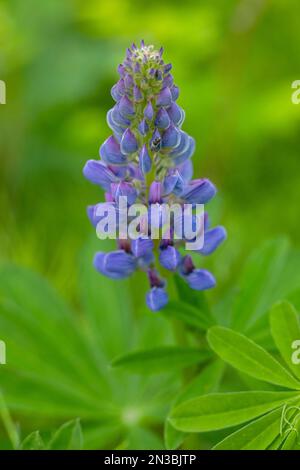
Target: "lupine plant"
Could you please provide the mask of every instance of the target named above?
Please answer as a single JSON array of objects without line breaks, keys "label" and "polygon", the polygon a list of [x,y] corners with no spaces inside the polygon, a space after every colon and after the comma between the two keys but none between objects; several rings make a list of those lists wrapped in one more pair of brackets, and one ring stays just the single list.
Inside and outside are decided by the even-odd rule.
[{"label": "lupine plant", "polygon": [[[186,114],[177,103],[179,91],[170,72],[173,65],[162,60],[163,49],[157,50],[151,45],[145,45],[143,40],[139,48],[133,44],[127,51],[124,62],[117,67],[121,79],[112,87],[111,94],[116,103],[107,113],[107,122],[113,133],[100,147],[100,160],[89,160],[84,167],[84,174],[87,179],[104,189],[106,202],[88,207],[88,216],[95,227],[99,221],[99,206],[112,207],[118,211],[120,196],[126,196],[128,204],[141,203],[148,207],[147,218],[147,227],[139,238],[118,238],[116,251],[107,253],[99,252],[95,255],[94,262],[95,267],[100,273],[113,279],[122,279],[128,277],[138,268],[148,274],[150,289],[145,297],[149,308],[154,311],[161,310],[168,302],[168,295],[166,291],[166,280],[160,271],[178,273],[192,289],[203,290],[214,287],[215,279],[209,271],[197,268],[190,254],[182,254],[182,247],[185,240],[176,239],[174,219],[168,235],[155,244],[150,237],[150,232],[153,228],[150,205],[179,204],[181,208],[186,204],[205,204],[216,194],[216,187],[207,179],[192,179],[193,170],[191,158],[195,149],[195,140],[181,129]],[[204,255],[211,254],[226,237],[225,229],[221,226],[210,229],[206,212],[202,226],[198,229],[204,231],[204,244],[197,254]],[[191,212],[190,217],[192,225],[197,223],[196,215]],[[163,214],[158,226],[163,227]],[[186,223],[186,219],[182,219],[181,223]]]}]

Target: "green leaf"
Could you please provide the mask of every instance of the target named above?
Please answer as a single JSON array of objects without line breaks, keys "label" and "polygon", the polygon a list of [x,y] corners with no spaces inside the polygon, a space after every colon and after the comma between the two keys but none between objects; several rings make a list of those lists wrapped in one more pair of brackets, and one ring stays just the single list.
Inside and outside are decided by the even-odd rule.
[{"label": "green leaf", "polygon": [[23,441],[20,445],[20,450],[43,450],[45,449],[45,445],[41,436],[40,435],[39,431],[35,431],[28,435]]},{"label": "green leaf", "polygon": [[[203,369],[179,394],[175,400],[173,408],[183,402],[194,397],[216,391],[221,380],[224,370],[224,362],[217,360],[203,368]],[[167,449],[177,449],[183,441],[186,435],[182,432],[175,429],[171,424],[167,417],[165,424],[165,430],[164,435]],[[171,409],[170,416],[172,413]]]},{"label": "green leaf", "polygon": [[51,450],[81,450],[83,446],[83,440],[81,426],[79,420],[80,419],[76,419],[68,422],[64,424],[57,430],[48,444],[48,448]]},{"label": "green leaf", "polygon": [[171,301],[160,313],[168,318],[175,318],[181,321],[190,327],[198,329],[202,331],[206,331],[209,327],[216,323],[209,314],[200,307],[193,306],[185,302],[179,301]]},{"label": "green leaf", "polygon": [[266,351],[251,340],[247,338],[243,335],[232,330],[222,327],[212,327],[208,332],[208,341],[212,349],[226,362],[235,368],[257,379],[261,380],[292,389],[300,389],[300,383],[276,360]]},{"label": "green leaf", "polygon": [[119,357],[112,362],[112,367],[121,367],[135,373],[142,374],[149,374],[170,371],[176,369],[180,369],[198,363],[204,362],[210,358],[211,354],[209,350],[203,350],[191,348],[184,348],[173,346],[167,346],[153,349],[135,351]]},{"label": "green leaf", "polygon": [[295,375],[300,379],[300,364],[294,364],[292,360],[293,352],[294,354],[293,344],[295,340],[300,341],[300,329],[298,316],[296,311],[292,305],[287,300],[276,304],[272,309],[270,313],[270,323],[272,336],[277,347],[286,363]]},{"label": "green leaf", "polygon": [[216,445],[212,450],[263,450],[267,448],[279,434],[282,411],[282,407],[281,407],[248,424],[237,431],[231,434]]},{"label": "green leaf", "polygon": [[175,408],[170,417],[171,424],[177,429],[186,432],[206,432],[225,428],[241,424],[279,407],[281,405],[299,396],[297,392],[251,392],[244,392],[221,393],[206,395],[189,400]]}]

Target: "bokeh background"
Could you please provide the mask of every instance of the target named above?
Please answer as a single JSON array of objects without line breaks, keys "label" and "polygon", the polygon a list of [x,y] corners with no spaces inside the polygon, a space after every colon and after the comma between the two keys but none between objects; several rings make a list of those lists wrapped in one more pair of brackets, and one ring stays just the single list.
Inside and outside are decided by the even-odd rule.
[{"label": "bokeh background", "polygon": [[[194,157],[195,175],[210,178],[218,187],[218,195],[210,205],[213,223],[226,225],[229,240],[205,264],[212,269],[218,281],[218,286],[210,296],[218,299],[236,280],[246,257],[262,241],[280,234],[287,235],[294,247],[299,247],[300,127],[300,105],[291,104],[292,82],[300,78],[300,5],[298,0],[146,0],[0,0],[0,78],[7,84],[7,104],[0,107],[0,266],[14,265],[28,268],[49,281],[80,318],[86,316],[80,302],[80,292],[89,290],[88,279],[82,280],[82,258],[90,264],[92,250],[85,248],[95,236],[86,216],[86,206],[101,200],[101,192],[82,178],[82,168],[87,158],[97,158],[99,146],[110,133],[105,117],[113,102],[109,90],[117,79],[116,67],[122,59],[127,46],[142,39],[158,47],[164,45],[166,62],[172,62],[175,81],[180,87],[179,103],[186,111],[184,129],[196,139],[197,147]],[[40,426],[49,429],[49,411],[47,420],[29,407],[28,417],[23,418],[22,397],[34,395],[35,385],[24,387],[21,376],[14,386],[20,395],[7,395],[20,426],[29,432]],[[136,275],[125,288],[133,313],[142,302],[146,284]],[[105,306],[102,299],[104,290],[110,289],[112,308],[116,308],[114,297],[121,295],[118,286],[109,284],[98,276],[93,281],[99,296],[99,313]],[[142,444],[132,440],[129,446],[154,445],[151,436],[143,436]],[[110,436],[102,440],[90,438],[89,446],[109,445]],[[6,385],[4,366],[0,368],[0,386],[12,390],[12,384]],[[9,336],[9,326],[3,326],[0,336]],[[71,412],[63,416],[58,414],[55,423],[72,416]],[[114,445],[121,445],[123,437],[116,439],[113,428]],[[1,447],[9,446],[3,430]],[[33,281],[32,296],[37,295],[39,288]],[[129,422],[136,423],[134,414],[129,414]],[[129,379],[129,386],[134,388],[133,379]],[[123,347],[119,345],[116,352],[121,353]],[[19,324],[19,333],[26,333]],[[14,286],[13,273],[10,284]]]}]

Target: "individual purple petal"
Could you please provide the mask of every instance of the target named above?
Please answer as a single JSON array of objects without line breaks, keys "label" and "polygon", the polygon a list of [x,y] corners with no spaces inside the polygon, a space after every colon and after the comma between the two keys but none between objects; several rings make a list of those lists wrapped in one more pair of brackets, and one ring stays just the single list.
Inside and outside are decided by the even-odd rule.
[{"label": "individual purple petal", "polygon": [[111,92],[111,94],[113,98],[115,101],[119,101],[121,99],[125,92],[125,86],[124,81],[125,80],[121,79],[112,87]]},{"label": "individual purple petal", "polygon": [[93,226],[96,227],[98,222],[96,220],[94,214],[95,216],[95,205],[89,205],[87,208],[87,214],[90,221]]},{"label": "individual purple petal", "polygon": [[134,72],[136,73],[140,73],[141,70],[140,63],[136,62],[134,65]]},{"label": "individual purple petal", "polygon": [[163,76],[161,71],[157,69],[156,71],[155,69],[154,78],[159,81],[162,80]]},{"label": "individual purple petal", "polygon": [[118,104],[118,110],[119,112],[122,116],[123,117],[133,116],[135,113],[133,104],[125,94],[120,100]]},{"label": "individual purple petal", "polygon": [[173,85],[170,90],[171,92],[172,100],[175,101],[178,99],[179,95],[179,88],[175,85]]},{"label": "individual purple petal", "polygon": [[155,122],[154,121],[155,126],[159,128],[164,129],[168,128],[170,124],[170,120],[169,115],[165,109],[164,108],[160,108],[157,113],[156,115]]},{"label": "individual purple petal", "polygon": [[107,116],[107,123],[110,128],[114,133],[118,140],[120,141],[124,131],[124,128],[114,122],[112,115],[113,110],[112,109],[108,111]]},{"label": "individual purple petal", "polygon": [[185,114],[182,108],[180,108],[174,101],[169,108],[167,110],[169,116],[171,120],[176,126],[180,127],[182,124],[184,120],[185,116]]},{"label": "individual purple petal", "polygon": [[180,174],[185,182],[189,182],[191,179],[193,175],[193,164],[191,160],[192,159],[189,159],[182,164],[178,166],[178,170]]},{"label": "individual purple petal", "polygon": [[[87,210],[87,214],[93,226],[96,228],[99,221],[107,214],[109,210],[116,207],[115,203],[113,202],[103,202],[92,206],[88,206]],[[101,212],[100,210],[101,207]]]},{"label": "individual purple petal", "polygon": [[88,160],[83,169],[83,173],[86,178],[93,183],[101,186],[104,190],[109,191],[111,183],[118,181],[116,177],[113,173],[103,162],[95,160]]},{"label": "individual purple petal", "polygon": [[214,276],[208,271],[203,269],[195,269],[194,271],[185,277],[186,280],[189,285],[192,289],[199,290],[204,290],[209,289],[214,287],[216,283]]},{"label": "individual purple petal", "polygon": [[170,73],[166,75],[163,80],[163,85],[164,87],[168,87],[171,88],[173,84],[173,77]]},{"label": "individual purple petal", "polygon": [[169,148],[175,147],[179,145],[180,139],[180,133],[178,129],[171,123],[167,130],[163,133],[162,138],[162,148]]},{"label": "individual purple petal", "polygon": [[159,259],[161,265],[166,269],[171,271],[175,271],[177,268],[180,261],[180,254],[177,249],[173,246],[170,245],[160,250]]},{"label": "individual purple petal", "polygon": [[137,151],[138,149],[138,143],[136,138],[134,134],[131,130],[130,128],[127,128],[122,137],[120,144],[120,148],[122,153],[125,154],[131,154]]},{"label": "individual purple petal", "polygon": [[135,84],[133,88],[133,92],[134,100],[137,101],[141,101],[143,98],[143,96],[138,86],[136,85]]},{"label": "individual purple petal", "polygon": [[161,140],[162,142],[161,136],[158,130],[159,129],[155,129],[155,130],[151,138],[150,143],[150,148],[151,150],[156,152],[160,150],[161,146]]},{"label": "individual purple petal", "polygon": [[170,62],[168,65],[167,63],[164,67],[164,72],[167,73],[172,69],[172,65]]},{"label": "individual purple petal", "polygon": [[214,185],[207,179],[196,179],[191,181],[190,181],[185,190],[181,196],[186,202],[191,203],[205,204],[215,195],[216,189]]},{"label": "individual purple petal", "polygon": [[134,83],[134,81],[132,75],[131,75],[127,73],[124,78],[124,83],[126,90],[128,90],[132,88]]},{"label": "individual purple petal", "polygon": [[151,102],[149,101],[146,106],[144,110],[144,117],[150,121],[152,121],[154,115],[154,111]]},{"label": "individual purple petal", "polygon": [[187,147],[183,152],[177,153],[175,148],[175,152],[171,152],[170,157],[172,158],[173,162],[176,166],[180,165],[186,161],[191,158],[195,150],[195,140],[191,137],[189,135],[187,143]]},{"label": "individual purple petal", "polygon": [[161,203],[162,201],[162,183],[157,181],[155,181],[151,183],[149,190],[149,203],[152,204]]},{"label": "individual purple petal", "polygon": [[138,258],[144,256],[153,250],[154,246],[153,241],[149,238],[139,238],[131,241],[131,250],[134,256]]},{"label": "individual purple petal", "polygon": [[118,109],[118,105],[116,105],[110,110],[111,112],[111,118],[114,124],[118,125],[119,126],[124,129],[130,125],[130,121],[128,118],[124,118],[120,113]]},{"label": "individual purple petal", "polygon": [[143,174],[148,173],[151,169],[152,163],[146,144],[144,144],[140,152],[139,157],[139,165],[141,170]]},{"label": "individual purple petal", "polygon": [[95,254],[94,261],[94,265],[97,271],[104,275],[109,277],[113,279],[122,279],[128,277],[135,271],[136,267],[136,261],[133,255],[127,253],[123,250],[119,250],[107,253],[99,252]]},{"label": "individual purple petal", "polygon": [[143,119],[139,125],[138,127],[139,131],[140,132],[142,136],[144,136],[148,133],[149,129],[149,127],[145,119]]},{"label": "individual purple petal", "polygon": [[103,161],[109,164],[115,165],[126,164],[127,162],[127,157],[121,153],[120,146],[118,142],[114,136],[110,136],[102,145],[100,148],[100,155]]},{"label": "individual purple petal", "polygon": [[121,77],[124,77],[126,72],[126,69],[123,64],[119,64],[118,68],[117,69],[118,72]]},{"label": "individual purple petal", "polygon": [[137,196],[137,191],[133,184],[129,182],[123,182],[125,181],[117,183],[112,183],[111,186],[111,191],[115,201],[118,201],[119,197],[124,196],[126,196],[128,204],[131,205],[135,203]]},{"label": "individual purple petal", "polygon": [[159,106],[170,106],[172,102],[172,96],[169,87],[166,87],[162,89],[158,95],[156,101],[156,105]]},{"label": "individual purple petal", "polygon": [[168,302],[168,295],[165,290],[164,288],[154,287],[147,293],[146,298],[146,303],[150,310],[154,311],[158,311],[162,309]]},{"label": "individual purple petal", "polygon": [[187,255],[182,258],[180,266],[180,273],[184,276],[188,275],[194,271],[195,267],[193,263],[193,261],[190,255]]},{"label": "individual purple petal", "polygon": [[178,172],[176,171],[170,171],[166,176],[163,181],[163,191],[164,195],[167,195],[171,193],[174,189],[176,185],[178,178]]},{"label": "individual purple petal", "polygon": [[208,255],[215,251],[218,246],[225,240],[227,236],[226,231],[223,226],[219,226],[205,232],[204,235],[204,244],[201,250],[197,251],[200,253],[204,255]]}]

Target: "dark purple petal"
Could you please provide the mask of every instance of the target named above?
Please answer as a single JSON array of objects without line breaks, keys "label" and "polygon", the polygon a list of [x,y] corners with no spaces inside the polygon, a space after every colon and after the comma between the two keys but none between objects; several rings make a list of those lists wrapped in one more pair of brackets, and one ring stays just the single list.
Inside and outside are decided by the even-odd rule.
[{"label": "dark purple petal", "polygon": [[169,108],[167,110],[169,116],[171,120],[176,126],[180,127],[182,124],[184,120],[185,116],[185,114],[182,108],[180,108],[174,101]]},{"label": "dark purple petal", "polygon": [[160,250],[159,260],[161,265],[166,269],[171,271],[175,271],[177,268],[180,261],[180,254],[177,249],[173,246],[167,246],[167,247]]},{"label": "dark purple petal", "polygon": [[168,302],[168,296],[164,288],[154,287],[147,293],[146,298],[146,303],[150,310],[154,311],[158,311],[162,309]]},{"label": "dark purple petal", "polygon": [[122,78],[112,87],[111,92],[111,94],[113,98],[115,101],[119,101],[121,99],[125,92],[125,86],[124,81]]},{"label": "dark purple petal", "polygon": [[124,130],[121,126],[115,123],[112,116],[113,111],[112,109],[108,111],[107,116],[107,121],[108,125],[113,131],[117,136],[118,140],[120,140],[123,134]]},{"label": "dark purple petal", "polygon": [[214,185],[207,179],[197,179],[193,180],[187,185],[185,190],[181,196],[186,202],[191,203],[205,204],[215,195],[216,189]]},{"label": "dark purple petal", "polygon": [[167,130],[163,133],[162,138],[162,148],[172,148],[177,147],[178,144],[179,146],[180,138],[180,133],[178,129],[172,124],[171,124]]},{"label": "dark purple petal", "polygon": [[167,73],[172,69],[172,65],[170,62],[168,65],[167,63],[164,67],[164,72]]},{"label": "dark purple petal", "polygon": [[123,117],[120,113],[118,109],[118,105],[115,105],[111,110],[111,118],[114,123],[124,129],[130,125],[130,120],[126,118]]},{"label": "dark purple petal", "polygon": [[102,145],[100,148],[100,155],[103,161],[109,164],[115,165],[126,164],[127,162],[127,157],[121,153],[120,148],[120,146],[118,142],[114,136],[110,136]]},{"label": "dark purple petal", "polygon": [[152,204],[161,203],[162,201],[162,183],[157,181],[155,181],[151,183],[149,190],[149,203]]},{"label": "dark purple petal", "polygon": [[178,178],[178,172],[176,171],[172,171],[167,174],[163,181],[163,191],[164,195],[167,195],[171,193],[174,189],[176,185]]},{"label": "dark purple petal", "polygon": [[134,100],[137,101],[141,101],[143,98],[142,94],[138,86],[136,85],[134,85],[133,92]]},{"label": "dark purple petal", "polygon": [[127,73],[124,78],[124,81],[125,87],[127,90],[132,88],[134,83],[134,81],[132,75],[131,75]]},{"label": "dark purple petal", "polygon": [[215,251],[218,246],[225,240],[227,236],[226,231],[223,226],[219,226],[205,232],[204,235],[204,243],[203,248],[198,252],[204,255],[208,255]]},{"label": "dark purple petal", "polygon": [[161,140],[162,142],[161,136],[158,130],[159,129],[155,129],[155,130],[150,141],[150,148],[151,150],[156,152],[160,150],[161,146]]},{"label": "dark purple petal", "polygon": [[175,85],[173,85],[170,90],[171,92],[172,100],[175,101],[178,99],[179,95],[179,88]]},{"label": "dark purple petal", "polygon": [[170,74],[169,74],[165,76],[163,80],[163,86],[165,87],[169,87],[170,89],[173,84],[173,76]]},{"label": "dark purple petal", "polygon": [[165,109],[164,108],[160,108],[157,113],[155,120],[155,126],[159,128],[164,129],[168,128],[170,124],[170,120],[169,115]]},{"label": "dark purple petal", "polygon": [[120,64],[117,69],[118,72],[121,77],[124,77],[126,72],[126,69],[123,64]]},{"label": "dark purple petal", "polygon": [[105,191],[109,191],[111,183],[118,181],[116,177],[113,173],[103,162],[95,160],[88,160],[84,167],[83,172],[84,176],[90,181],[95,184],[100,185]]},{"label": "dark purple petal", "polygon": [[137,196],[137,191],[133,184],[129,182],[122,182],[118,183],[112,183],[111,186],[111,191],[115,201],[118,201],[119,197],[124,196],[126,196],[128,204],[131,205],[135,203]]},{"label": "dark purple petal", "polygon": [[188,140],[188,144],[186,150],[180,153],[175,156],[174,155],[175,152],[172,152],[170,155],[173,160],[173,162],[176,166],[179,165],[180,165],[185,162],[192,157],[193,154],[195,150],[195,140],[191,137],[189,135]]},{"label": "dark purple petal", "polygon": [[170,106],[172,102],[172,96],[169,87],[166,87],[162,89],[158,95],[156,101],[156,105],[159,106]]},{"label": "dark purple petal", "polygon": [[152,121],[154,114],[154,112],[151,102],[148,102],[148,103],[145,108],[144,111],[144,117],[150,121]]},{"label": "dark purple petal", "polygon": [[125,94],[120,100],[118,104],[118,110],[122,117],[126,117],[134,115],[135,113],[133,104]]},{"label": "dark purple petal", "polygon": [[121,279],[125,278],[129,276],[135,271],[136,267],[136,261],[133,255],[127,253],[123,250],[118,250],[116,251],[107,253],[99,252],[95,254],[94,261],[94,265],[97,271],[104,275],[109,277],[113,279]]},{"label": "dark purple petal", "polygon": [[135,240],[132,240],[131,245],[131,250],[134,256],[138,258],[144,256],[150,252],[151,254],[154,246],[153,241],[149,238],[145,239],[141,238],[139,238]]},{"label": "dark purple petal", "polygon": [[204,290],[209,289],[214,287],[216,283],[215,279],[212,274],[208,271],[203,269],[195,269],[194,271],[185,277],[186,280],[189,285],[192,289],[199,290]]},{"label": "dark purple petal", "polygon": [[124,133],[121,140],[120,145],[121,152],[124,154],[131,154],[137,151],[138,149],[138,143],[136,138],[133,132],[128,127]]},{"label": "dark purple petal", "polygon": [[178,170],[181,176],[186,183],[190,181],[193,175],[193,165],[191,160],[189,159],[182,164],[178,166]]},{"label": "dark purple petal", "polygon": [[145,119],[143,119],[139,125],[138,127],[139,131],[140,132],[142,136],[144,136],[148,133],[149,129],[149,127]]},{"label": "dark purple petal", "polygon": [[139,165],[141,170],[143,174],[148,173],[151,169],[152,163],[146,144],[144,144],[140,152],[139,157]]}]

